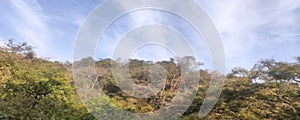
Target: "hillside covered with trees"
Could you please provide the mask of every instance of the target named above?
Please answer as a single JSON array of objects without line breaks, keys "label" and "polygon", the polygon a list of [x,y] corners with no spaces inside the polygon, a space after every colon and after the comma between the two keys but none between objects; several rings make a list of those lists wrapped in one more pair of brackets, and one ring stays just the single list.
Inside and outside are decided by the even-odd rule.
[{"label": "hillside covered with trees", "polygon": [[[148,98],[137,98],[130,96],[121,90],[118,86],[112,73],[111,68],[113,62],[119,62],[109,59],[95,60],[91,58],[84,59],[81,61],[95,62],[96,67],[97,79],[93,81],[82,81],[85,82],[93,82],[92,86],[87,86],[93,89],[87,97],[91,96],[101,89],[108,97],[106,98],[90,99],[87,105],[101,104],[98,106],[87,110],[80,98],[76,93],[76,89],[72,74],[72,63],[53,62],[36,56],[32,46],[27,45],[26,43],[18,44],[9,41],[6,46],[0,47],[0,119],[8,120],[23,119],[82,119],[91,120],[95,119],[90,112],[101,112],[109,106],[112,108],[120,108],[128,111],[140,113],[151,112],[158,110],[166,106],[175,97],[181,78],[180,68],[184,66],[180,61],[186,59],[172,59],[165,61],[154,62],[134,59],[127,61],[130,69],[129,73],[136,84],[143,86],[151,82],[149,75],[149,67],[157,63],[167,69],[164,87],[156,94]],[[226,80],[221,96],[214,108],[204,119],[247,119],[251,120],[266,119],[300,119],[300,56],[292,63],[282,62],[271,59],[266,59],[258,61],[250,71],[242,68],[235,68],[231,72],[224,76]],[[203,100],[213,72],[199,68],[200,77],[200,81],[197,87],[197,93],[192,103],[184,114],[179,119],[185,120],[194,119],[198,119],[198,112]],[[121,119],[123,114],[119,113],[113,113],[113,117]],[[112,114],[102,115],[104,119],[112,119]]]}]

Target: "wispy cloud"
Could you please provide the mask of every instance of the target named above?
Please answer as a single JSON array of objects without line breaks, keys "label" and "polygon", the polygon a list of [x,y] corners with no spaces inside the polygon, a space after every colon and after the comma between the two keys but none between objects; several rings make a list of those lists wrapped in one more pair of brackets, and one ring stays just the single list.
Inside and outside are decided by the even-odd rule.
[{"label": "wispy cloud", "polygon": [[39,5],[36,0],[31,0],[30,2],[26,1],[18,0],[10,0],[13,10],[16,13],[11,16],[13,20],[11,24],[15,29],[21,37],[31,44],[37,47],[38,51],[38,53],[41,53],[46,52],[46,48],[45,48],[50,37],[47,23],[43,16],[42,12],[43,12],[41,7]]},{"label": "wispy cloud", "polygon": [[12,38],[20,42],[27,42],[32,45],[36,47],[36,51],[38,56],[49,57],[53,60],[58,60],[62,61],[71,59],[73,47],[73,43],[75,39],[78,30],[83,21],[90,11],[99,1],[91,1],[80,4],[75,4],[74,1],[65,1],[55,0],[49,1],[27,0],[11,0],[9,1],[5,1],[1,4],[1,8],[0,15],[2,15],[4,19],[0,20],[1,21],[0,25],[1,35],[7,38]]},{"label": "wispy cloud", "polygon": [[[130,13],[126,15],[115,21],[114,22],[108,29],[99,43],[99,45],[97,51],[97,57],[112,57],[114,50],[114,49],[117,45],[119,41],[120,40],[129,32],[134,29],[144,25],[156,23],[158,22],[158,18],[162,16],[158,14],[156,14],[150,11],[145,12],[135,11],[137,12]],[[130,48],[131,46],[139,47],[134,45],[136,44],[134,43],[133,43],[128,46]],[[148,53],[143,53],[151,56]]]},{"label": "wispy cloud", "polygon": [[[195,30],[192,29],[191,25],[186,22],[179,17],[169,13],[161,11],[155,10],[141,10],[139,11],[135,11],[124,16],[114,22],[112,26],[110,26],[108,30],[104,35],[99,44],[97,52],[97,57],[103,58],[104,57],[112,57],[115,48],[120,40],[133,29],[137,29],[145,25],[150,25],[159,24],[167,26],[171,29],[175,30],[181,35],[186,39],[185,41],[190,43],[198,56],[198,59],[202,62],[209,62],[209,57],[208,52],[205,47],[204,41],[201,42],[200,36],[196,36]],[[167,60],[171,57],[176,57],[179,53],[170,54],[172,53],[168,49],[175,51],[174,48],[183,50],[183,44],[174,44],[176,37],[165,32],[164,34],[162,31],[160,35],[155,34],[156,32],[162,30],[157,27],[152,31],[147,30],[150,34],[144,31],[142,31],[134,37],[137,40],[132,40],[133,42],[129,42],[122,44],[128,48],[136,48],[137,51],[131,51],[137,53],[132,57],[135,58],[158,61],[156,60]],[[163,45],[168,48],[166,49],[162,47],[158,47],[157,44],[153,45],[149,45],[145,46],[147,48],[142,48],[138,49],[140,42],[146,38],[150,38],[154,40],[152,41],[157,41],[158,39],[162,42],[167,43]],[[193,53],[189,53],[190,55]]]},{"label": "wispy cloud", "polygon": [[300,56],[300,48],[293,45],[295,44],[300,44],[300,38],[299,34],[300,28],[299,20],[300,12],[299,14],[300,0],[288,0],[284,1],[280,0],[245,0],[241,1],[235,0],[197,0],[206,10],[212,18],[221,34],[223,38],[227,57],[229,69],[236,66],[250,67],[256,61],[262,58],[273,58],[286,61],[293,59],[294,56]]},{"label": "wispy cloud", "polygon": [[[237,66],[250,67],[258,60],[262,58],[273,58],[287,61],[291,60],[295,56],[300,56],[299,42],[300,37],[299,33],[300,29],[300,0],[245,0],[241,1],[235,0],[196,0],[204,8],[215,23],[223,39],[227,61],[228,69]],[[50,57],[55,60],[70,60],[72,57],[72,51],[77,32],[83,21],[90,11],[103,0],[98,0],[80,3],[76,0],[68,1],[53,0],[49,1],[25,0],[13,0],[0,3],[0,15],[4,17],[0,21],[0,35],[5,38],[14,38],[21,41],[24,40],[37,47],[37,51],[42,56]],[[189,35],[191,40],[197,36],[190,35],[191,31],[185,24],[163,14],[144,12],[129,14],[120,21],[111,27],[112,30],[107,32],[103,38],[107,41],[103,44],[99,44],[99,49],[107,50],[99,53],[99,57],[107,57],[111,54],[116,43],[116,39],[128,32],[130,27],[151,23],[157,23],[174,25],[183,34]],[[206,64],[210,64],[208,52],[204,45],[199,45],[197,50]],[[147,51],[143,49],[143,55],[152,56],[151,50]],[[112,10],[107,12],[108,15],[116,10],[112,8]],[[126,6],[118,6],[116,9],[121,9]],[[87,40],[90,37],[86,36]]]}]

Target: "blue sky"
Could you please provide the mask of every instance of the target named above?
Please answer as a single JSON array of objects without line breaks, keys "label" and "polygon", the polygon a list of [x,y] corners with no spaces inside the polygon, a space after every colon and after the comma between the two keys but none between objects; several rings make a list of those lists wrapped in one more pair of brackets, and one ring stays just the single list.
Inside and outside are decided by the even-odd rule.
[{"label": "blue sky", "polygon": [[[215,24],[223,40],[226,57],[227,70],[237,66],[249,68],[258,60],[264,58],[273,58],[282,61],[293,61],[294,57],[300,56],[300,0],[206,0],[197,0],[197,3],[204,8]],[[36,47],[37,54],[44,57],[48,57],[52,60],[66,61],[67,60],[71,61],[73,54],[73,48],[80,26],[91,11],[95,7],[102,1],[100,0],[22,0],[2,0],[0,3],[0,41],[0,45],[6,40],[12,38],[20,42],[25,41]],[[109,29],[106,35],[105,41],[113,41],[116,38],[124,33],[126,26],[135,25],[138,23],[144,23],[150,20],[164,23],[165,14],[148,14],[136,13],[123,18]],[[136,58],[155,58],[156,54],[150,51],[160,50],[166,52],[163,55],[171,56],[166,49],[160,48],[156,46],[149,46],[149,49],[142,49],[136,53]],[[209,57],[207,49],[202,45],[198,46],[204,62],[209,66]],[[110,57],[106,52],[98,52],[97,57]],[[99,49],[108,48],[115,44],[106,42],[104,46],[99,47]],[[169,24],[178,23],[175,19],[171,19]],[[179,22],[178,27],[185,23]],[[186,29],[185,33],[191,32]]]}]

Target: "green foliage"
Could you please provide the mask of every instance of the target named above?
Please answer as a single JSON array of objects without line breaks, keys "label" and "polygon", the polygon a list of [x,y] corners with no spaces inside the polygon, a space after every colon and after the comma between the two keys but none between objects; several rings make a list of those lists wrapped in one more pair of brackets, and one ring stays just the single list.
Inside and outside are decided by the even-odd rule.
[{"label": "green foliage", "polygon": [[[179,59],[171,59],[168,61],[153,62],[134,59],[123,63],[129,66],[129,73],[136,84],[143,86],[147,85],[151,82],[148,71],[154,64],[158,64],[166,69],[166,76],[163,89],[156,94],[148,98],[137,98],[130,96],[119,88],[114,77],[121,77],[119,76],[113,76],[111,69],[112,63],[119,63],[121,62],[108,59],[96,61],[90,57],[84,59],[76,67],[82,68],[86,73],[84,66],[95,62],[97,77],[99,79],[92,81],[78,81],[84,83],[92,83],[90,87],[80,83],[81,87],[88,87],[90,91],[86,98],[91,97],[85,105],[89,108],[89,112],[80,101],[76,94],[74,83],[71,76],[71,63],[62,64],[58,62],[53,62],[36,57],[32,47],[25,43],[19,44],[15,44],[10,40],[6,47],[0,48],[0,119],[83,119],[88,120],[95,119],[90,112],[95,116],[104,119],[141,119],[135,116],[129,116],[128,112],[144,113],[155,111],[167,106],[172,100],[178,91],[181,79],[181,68],[190,69],[201,74],[197,93],[192,103],[189,108],[180,119],[185,120],[194,119],[198,119],[198,112],[203,102],[212,74],[211,72],[197,68],[201,63],[185,64],[193,61],[193,57],[186,57]],[[235,68],[226,77],[226,82],[219,100],[217,104],[211,112],[203,119],[247,119],[251,120],[262,119],[300,119],[300,89],[299,85],[300,81],[300,56],[295,63],[278,62],[272,59],[261,60],[250,70],[239,68]],[[98,95],[101,89],[108,97],[93,97]],[[88,76],[94,78],[95,76]]]},{"label": "green foliage", "polygon": [[65,68],[61,64],[54,63],[41,59],[33,57],[29,59],[22,53],[29,48],[26,44],[22,44],[19,46],[10,42],[6,48],[0,51],[0,73],[1,77],[0,90],[0,119],[63,119],[78,118],[78,119],[87,117],[88,118],[92,118],[87,112],[76,96],[74,86],[71,84],[72,80],[68,75]]}]

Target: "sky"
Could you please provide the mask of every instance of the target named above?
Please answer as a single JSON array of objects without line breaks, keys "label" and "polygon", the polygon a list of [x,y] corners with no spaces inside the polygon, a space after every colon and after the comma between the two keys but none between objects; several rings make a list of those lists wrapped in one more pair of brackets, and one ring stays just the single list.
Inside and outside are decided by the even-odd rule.
[{"label": "sky", "polygon": [[[293,62],[295,57],[300,55],[300,0],[202,0],[196,0],[197,3],[205,10],[212,20],[221,36],[225,50],[227,70],[237,67],[251,68],[258,60],[265,58],[272,58],[280,61]],[[4,40],[13,39],[18,42],[27,42],[36,47],[36,51],[38,56],[49,58],[54,61],[72,61],[74,45],[81,25],[89,14],[101,1],[102,0],[2,0],[0,2],[0,45],[3,45]],[[117,39],[125,35],[132,27],[148,23],[156,23],[173,25],[176,28],[185,36],[192,35],[187,39],[194,39],[198,38],[200,40],[199,44],[194,46],[199,55],[199,59],[205,63],[208,69],[210,65],[210,59],[209,52],[203,41],[200,37],[193,33],[193,29],[184,22],[174,16],[159,12],[143,11],[132,13],[127,15],[117,21],[108,29],[103,38],[103,41],[98,44],[96,58],[103,58],[108,57],[112,54],[113,48],[117,43]],[[157,46],[150,45],[140,49],[133,54],[132,58],[141,58],[153,60],[160,59],[165,59],[171,56],[174,56],[170,50]],[[160,51],[155,53],[152,51]]]}]

